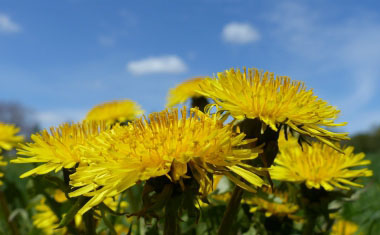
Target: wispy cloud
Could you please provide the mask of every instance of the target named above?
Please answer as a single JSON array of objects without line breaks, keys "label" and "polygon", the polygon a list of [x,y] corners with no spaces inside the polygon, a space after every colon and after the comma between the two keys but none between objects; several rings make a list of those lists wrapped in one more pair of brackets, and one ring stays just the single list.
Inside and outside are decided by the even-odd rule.
[{"label": "wispy cloud", "polygon": [[123,19],[123,22],[128,25],[131,26],[135,26],[137,25],[139,21],[137,15],[133,12],[129,10],[125,9],[123,9],[120,11],[120,15]]},{"label": "wispy cloud", "polygon": [[222,33],[222,39],[227,42],[231,43],[240,44],[245,44],[254,42],[260,39],[260,35],[258,31],[251,25],[247,23],[243,23],[233,22],[224,26]]},{"label": "wispy cloud", "polygon": [[168,55],[164,56],[154,57],[150,57],[140,60],[132,61],[127,64],[127,70],[135,75],[158,74],[177,74],[182,73],[187,71],[187,67],[183,60],[179,57],[175,55]]},{"label": "wispy cloud", "polygon": [[[347,119],[353,121],[350,130],[357,130],[365,128],[370,124],[356,121],[358,111],[359,113],[372,112],[365,108],[376,98],[376,91],[380,89],[380,67],[377,65],[380,60],[380,31],[379,33],[380,24],[370,17],[370,12],[362,12],[355,15],[347,15],[347,17],[332,24],[323,20],[327,17],[326,13],[292,1],[288,1],[278,6],[270,17],[267,16],[275,26],[272,30],[277,38],[281,35],[281,45],[292,53],[304,58],[315,63],[315,68],[323,68],[327,71],[340,71],[343,76],[332,78],[341,84],[341,89],[337,93],[338,98],[334,101],[342,111],[343,116]],[[328,82],[328,78],[323,78],[320,82]]]},{"label": "wispy cloud", "polygon": [[84,110],[83,110],[61,109],[63,110],[50,110],[40,111],[35,113],[35,119],[40,123],[42,128],[48,128],[52,126],[57,126],[65,122],[77,122],[81,120],[85,117],[87,111],[85,110]]},{"label": "wispy cloud", "polygon": [[21,27],[11,19],[8,15],[1,13],[0,14],[0,32],[7,33],[16,33],[20,31],[21,31]]}]

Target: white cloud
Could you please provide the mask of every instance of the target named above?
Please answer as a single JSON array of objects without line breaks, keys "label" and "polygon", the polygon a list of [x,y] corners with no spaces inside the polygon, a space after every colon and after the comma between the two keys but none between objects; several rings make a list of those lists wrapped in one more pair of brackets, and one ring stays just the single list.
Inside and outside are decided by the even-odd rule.
[{"label": "white cloud", "polygon": [[127,70],[135,75],[158,74],[158,73],[165,74],[175,74],[182,73],[187,71],[187,67],[181,58],[175,55],[166,55],[168,56],[150,57],[144,59],[136,61],[132,61],[127,64]]},{"label": "white cloud", "polygon": [[0,32],[9,33],[15,33],[20,31],[21,29],[21,27],[19,25],[12,21],[10,17],[4,14],[0,13]]},{"label": "white cloud", "polygon": [[251,25],[247,23],[241,23],[233,22],[224,26],[222,34],[222,38],[227,42],[239,44],[243,44],[250,43],[256,41],[260,39],[260,35],[258,31]]}]

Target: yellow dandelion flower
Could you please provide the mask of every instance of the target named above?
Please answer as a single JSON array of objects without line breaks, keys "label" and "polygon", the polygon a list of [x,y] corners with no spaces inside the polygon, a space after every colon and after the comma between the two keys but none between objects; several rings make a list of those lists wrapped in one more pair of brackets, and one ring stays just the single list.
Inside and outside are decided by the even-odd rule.
[{"label": "yellow dandelion flower", "polygon": [[172,107],[179,104],[183,103],[189,99],[192,98],[201,97],[202,95],[196,91],[200,89],[199,84],[205,79],[202,77],[196,77],[198,78],[193,78],[184,82],[180,84],[176,87],[172,89],[170,89],[167,99],[167,107]]},{"label": "yellow dandelion flower", "polygon": [[357,234],[359,235],[363,233],[360,233],[358,234],[357,232],[359,228],[355,223],[348,221],[340,219],[338,219],[334,224],[332,228],[331,235],[352,235]]},{"label": "yellow dandelion flower", "polygon": [[286,216],[290,217],[300,208],[295,204],[285,202],[279,203],[281,202],[270,201],[263,198],[257,197],[253,197],[251,198],[245,199],[244,198],[243,203],[253,206],[250,208],[250,212],[254,212],[258,210],[264,210],[265,212],[265,216],[269,217],[273,215],[280,216]]},{"label": "yellow dandelion flower", "polygon": [[[3,158],[4,157],[0,156],[0,166],[6,166],[7,164],[7,162],[3,161],[2,162]],[[0,177],[3,177],[4,175],[4,173],[0,172]],[[4,184],[3,183],[0,179],[0,185]],[[1,149],[0,151],[1,153]]]},{"label": "yellow dandelion flower", "polygon": [[326,127],[332,127],[345,125],[345,123],[338,124],[334,123],[340,111],[314,95],[312,90],[306,90],[304,83],[297,81],[291,81],[290,77],[282,76],[275,76],[274,73],[266,72],[261,72],[256,69],[249,69],[248,72],[231,69],[218,74],[216,78],[207,78],[200,85],[201,89],[198,92],[203,95],[211,98],[224,110],[228,112],[236,119],[241,120],[246,118],[253,119],[259,119],[276,132],[281,125],[285,125],[300,133],[316,138],[329,145],[336,148],[332,141],[348,139],[347,133],[333,133],[323,128]]},{"label": "yellow dandelion flower", "polygon": [[23,141],[23,137],[21,136],[17,136],[17,133],[21,130],[13,125],[2,123],[0,121],[0,149],[10,150],[11,149],[18,143]]},{"label": "yellow dandelion flower", "polygon": [[369,160],[362,160],[365,156],[364,153],[354,154],[353,151],[353,147],[346,147],[342,148],[344,155],[338,152],[328,146],[318,142],[312,142],[311,145],[304,144],[302,149],[299,147],[288,148],[281,150],[281,145],[279,154],[275,160],[275,165],[270,168],[270,174],[273,180],[274,179],[293,182],[304,182],[308,188],[315,188],[319,189],[321,187],[329,191],[334,189],[334,187],[348,190],[350,188],[346,185],[361,187],[360,184],[352,182],[352,179],[363,176],[367,177],[372,175],[372,171],[366,168],[358,169],[349,169],[353,167],[371,164]]},{"label": "yellow dandelion flower", "polygon": [[89,111],[86,117],[86,120],[100,120],[107,121],[107,123],[112,124],[116,122],[120,122],[131,121],[137,118],[138,116],[143,114],[143,110],[141,108],[136,102],[129,100],[122,100],[118,101],[107,102],[96,106],[91,110]]},{"label": "yellow dandelion flower", "polygon": [[59,219],[51,209],[48,205],[45,204],[46,199],[42,198],[39,203],[35,208],[37,212],[32,218],[33,222],[33,224],[36,228],[41,229],[44,233],[45,234],[49,235],[62,234],[66,234],[66,228],[56,229],[58,227],[59,223]]},{"label": "yellow dandelion flower", "polygon": [[126,126],[117,126],[99,136],[85,153],[91,162],[88,166],[81,166],[77,168],[77,172],[71,175],[71,186],[80,188],[69,195],[74,197],[81,195],[92,196],[88,203],[78,212],[82,214],[108,197],[115,196],[138,182],[161,176],[166,176],[173,182],[184,186],[183,179],[192,177],[200,184],[201,192],[206,195],[212,186],[212,179],[209,173],[224,174],[241,186],[250,189],[251,187],[240,181],[236,175],[240,176],[252,185],[261,186],[264,181],[253,172],[253,167],[245,165],[240,161],[256,158],[260,149],[244,149],[240,147],[255,140],[244,140],[245,134],[236,134],[233,130],[231,125],[223,125],[223,121],[215,115],[211,117],[196,109],[191,109],[189,118],[185,106],[181,111],[182,117],[178,117],[178,109],[168,110],[157,113],[150,114],[148,119],[142,117]]},{"label": "yellow dandelion flower", "polygon": [[71,168],[81,161],[82,156],[80,149],[81,145],[85,145],[89,139],[96,137],[100,133],[108,128],[106,126],[104,122],[88,121],[84,121],[83,123],[73,124],[64,124],[56,128],[51,127],[50,133],[46,130],[44,130],[40,133],[31,135],[31,139],[34,141],[31,143],[22,144],[17,153],[27,157],[20,157],[10,162],[15,163],[43,163],[43,164],[19,176],[22,178],[35,174],[46,174],[52,171],[58,172],[63,168]]}]

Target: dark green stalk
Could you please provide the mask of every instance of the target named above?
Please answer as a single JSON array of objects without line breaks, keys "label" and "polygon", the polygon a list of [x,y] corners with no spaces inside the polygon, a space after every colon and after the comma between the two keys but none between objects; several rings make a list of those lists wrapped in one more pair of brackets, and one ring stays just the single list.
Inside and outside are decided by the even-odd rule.
[{"label": "dark green stalk", "polygon": [[[139,209],[139,203],[140,203],[133,190],[133,188],[130,188],[128,189],[127,190],[127,195],[129,204],[132,211],[132,213],[136,213]],[[136,221],[137,228],[137,232],[139,235],[140,231],[140,217],[138,216],[133,219]],[[134,188],[135,190],[136,188],[136,187]]]},{"label": "dark green stalk", "polygon": [[96,224],[93,215],[93,209],[92,209],[88,211],[83,215],[83,219],[85,226],[85,235],[96,235]]},{"label": "dark green stalk", "polygon": [[311,214],[307,216],[307,220],[305,225],[303,227],[302,231],[302,235],[311,235],[315,234],[314,231],[315,225],[316,227],[317,216],[312,214]]},{"label": "dark green stalk", "polygon": [[243,193],[243,189],[238,186],[235,186],[235,187],[230,200],[228,204],[221,223],[218,231],[218,235],[227,235],[232,234],[233,230],[233,226],[240,208],[240,205]]},{"label": "dark green stalk", "polygon": [[138,211],[139,206],[139,202],[136,197],[134,193],[132,188],[128,188],[130,189],[127,189],[127,196],[129,200],[129,203],[131,207],[133,213],[136,213],[134,212]]},{"label": "dark green stalk", "polygon": [[179,235],[180,231],[178,213],[180,202],[180,197],[172,197],[167,200],[165,207],[165,216],[164,231],[164,235]]},{"label": "dark green stalk", "polygon": [[301,204],[305,211],[306,220],[306,224],[302,227],[302,235],[311,235],[315,234],[315,230],[317,223],[318,218],[325,218],[328,225],[327,230],[328,231],[332,225],[329,217],[330,212],[328,207],[330,203],[336,199],[340,195],[335,195],[332,193],[327,191],[322,188],[318,189],[309,189],[305,184],[301,184],[301,195],[302,197]]}]

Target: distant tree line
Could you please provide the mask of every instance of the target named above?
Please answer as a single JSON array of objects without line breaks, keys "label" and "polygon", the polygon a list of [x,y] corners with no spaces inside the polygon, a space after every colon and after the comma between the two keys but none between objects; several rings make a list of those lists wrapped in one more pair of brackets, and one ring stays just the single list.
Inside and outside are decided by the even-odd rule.
[{"label": "distant tree line", "polygon": [[20,133],[24,135],[27,140],[31,134],[40,130],[39,125],[35,117],[33,110],[22,105],[16,102],[8,102],[0,101],[0,121],[5,123],[14,124],[20,128]]},{"label": "distant tree line", "polygon": [[355,151],[357,152],[374,153],[379,153],[380,151],[380,126],[378,126],[374,128],[369,132],[365,132],[357,134],[351,138],[351,139],[348,144],[352,145],[355,147]]}]

